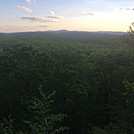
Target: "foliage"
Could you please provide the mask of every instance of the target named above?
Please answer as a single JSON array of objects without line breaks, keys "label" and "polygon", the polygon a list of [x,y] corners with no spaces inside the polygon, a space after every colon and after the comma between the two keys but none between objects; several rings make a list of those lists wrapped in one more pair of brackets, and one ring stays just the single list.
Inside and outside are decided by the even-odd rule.
[{"label": "foliage", "polygon": [[118,127],[113,125],[114,124],[109,124],[109,125],[104,128],[104,129],[97,127],[95,127],[91,133],[92,134],[127,134],[124,130]]},{"label": "foliage", "polygon": [[[52,133],[79,134],[87,134],[89,129],[90,130],[95,127],[93,133],[116,133],[123,130],[129,134],[133,133],[134,123],[134,102],[133,98],[134,94],[133,86],[132,82],[134,81],[134,57],[133,38],[129,33],[126,38],[118,36],[103,35],[101,38],[94,34],[92,38],[87,36],[84,38],[79,35],[75,36],[75,35],[68,36],[61,34],[50,33],[49,34],[43,33],[24,33],[8,34],[0,36],[0,120],[4,123],[1,130],[13,133],[23,133],[27,134],[32,133]],[[51,102],[51,95],[54,91],[56,93],[53,97],[54,103]],[[69,130],[62,132],[67,128],[62,126],[68,126]],[[12,115],[12,118],[8,119],[8,115]],[[115,125],[109,126],[110,122]],[[42,90],[39,89],[40,85]],[[59,113],[65,113],[63,114],[57,114]]]},{"label": "foliage", "polygon": [[11,117],[10,115],[7,119],[3,119],[3,120],[0,125],[0,133],[3,134],[14,134],[13,126],[13,122],[14,122]]},{"label": "foliage", "polygon": [[[10,115],[7,119],[5,119],[1,122],[0,133],[5,134],[14,134],[16,132],[18,134],[53,134],[57,134],[64,131],[68,129],[69,128],[61,126],[61,123],[65,116],[64,114],[51,114],[50,111],[51,111],[50,104],[52,102],[51,97],[54,93],[47,96],[41,91],[40,92],[40,98],[35,98],[27,102],[27,106],[26,106],[30,115],[30,116],[29,120],[24,120],[24,124],[26,124],[28,126],[26,130],[18,130],[16,131],[14,127],[15,122],[13,120]],[[28,114],[27,116],[29,116]]]},{"label": "foliage", "polygon": [[41,89],[40,94],[39,100],[38,98],[34,98],[28,102],[28,109],[31,114],[31,118],[28,120],[24,122],[29,126],[30,130],[30,132],[28,133],[35,134],[55,134],[61,132],[63,132],[66,128],[67,130],[67,127],[59,126],[61,124],[59,124],[65,117],[65,115],[63,114],[57,114],[55,115],[50,113],[51,109],[50,110],[50,105],[52,101],[51,99],[51,95],[52,97],[54,93],[49,95],[50,96],[46,96]]}]

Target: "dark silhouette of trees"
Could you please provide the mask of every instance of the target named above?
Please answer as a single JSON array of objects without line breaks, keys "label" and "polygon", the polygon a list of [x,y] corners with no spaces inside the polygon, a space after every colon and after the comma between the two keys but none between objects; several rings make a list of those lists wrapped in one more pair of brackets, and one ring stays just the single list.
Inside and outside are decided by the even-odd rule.
[{"label": "dark silhouette of trees", "polygon": [[[26,134],[33,133],[40,134],[45,133],[53,134],[51,133],[72,134],[110,134],[108,133],[114,134],[119,133],[124,134],[126,133],[133,134],[134,124],[134,119],[133,115],[134,107],[133,93],[134,71],[134,48],[132,47],[133,43],[133,28],[134,24],[132,24],[128,35],[123,38],[103,35],[103,38],[98,38],[97,34],[92,36],[95,38],[84,38],[68,37],[64,35],[60,36],[60,35],[41,33],[33,33],[4,35],[0,36],[0,116],[1,128],[0,130],[2,134],[22,133]],[[51,103],[51,93],[55,92],[53,99],[54,103]]]}]

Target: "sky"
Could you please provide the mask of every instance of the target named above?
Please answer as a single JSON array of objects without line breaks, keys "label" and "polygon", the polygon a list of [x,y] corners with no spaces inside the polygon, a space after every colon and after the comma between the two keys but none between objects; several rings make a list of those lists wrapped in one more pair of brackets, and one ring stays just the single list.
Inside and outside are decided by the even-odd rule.
[{"label": "sky", "polygon": [[132,22],[134,22],[134,0],[1,0],[0,5],[0,32],[21,32],[36,31],[59,30],[82,31],[122,31],[127,32],[128,29]]}]

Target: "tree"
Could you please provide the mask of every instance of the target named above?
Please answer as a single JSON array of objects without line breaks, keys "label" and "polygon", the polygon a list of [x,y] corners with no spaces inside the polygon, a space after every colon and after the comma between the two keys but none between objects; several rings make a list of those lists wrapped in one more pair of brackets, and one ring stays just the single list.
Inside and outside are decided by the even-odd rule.
[{"label": "tree", "polygon": [[14,134],[13,125],[14,121],[12,119],[10,115],[7,119],[3,119],[3,120],[0,125],[0,133],[3,134]]},{"label": "tree", "polygon": [[53,93],[47,96],[46,95],[41,89],[40,91],[40,97],[38,98],[34,97],[31,101],[28,102],[28,110],[31,114],[30,118],[27,120],[25,120],[25,123],[28,124],[29,128],[29,133],[32,134],[56,134],[62,132],[66,129],[68,128],[66,127],[60,126],[61,121],[65,118],[65,115],[63,114],[51,114],[51,109],[50,105],[53,101],[52,102],[51,97],[55,94]]},{"label": "tree", "polygon": [[99,127],[94,127],[93,130],[88,134],[127,134],[124,130],[117,126],[114,126],[112,123],[110,124],[103,129]]},{"label": "tree", "polygon": [[131,24],[129,27],[128,33],[131,35],[134,35],[134,29],[133,31],[134,23],[134,22],[132,23]]},{"label": "tree", "polygon": [[47,96],[46,95],[42,90],[40,90],[40,94],[39,98],[34,97],[34,98],[26,103],[26,107],[27,111],[26,119],[22,119],[23,123],[23,127],[18,129],[15,128],[15,120],[10,116],[6,119],[3,120],[0,125],[0,132],[3,134],[15,134],[13,133],[20,134],[57,134],[66,130],[69,127],[65,127],[61,126],[61,123],[64,118],[65,118],[65,114],[52,114],[51,112],[51,108],[50,104],[54,101],[51,100],[51,97],[55,94],[53,93]]},{"label": "tree", "polygon": [[[129,26],[128,34],[124,37],[127,37],[123,39],[125,42],[132,47],[133,46],[134,38],[134,29],[133,31],[134,27],[134,22],[130,24],[132,25]],[[126,40],[124,40],[124,39],[125,39]]]}]

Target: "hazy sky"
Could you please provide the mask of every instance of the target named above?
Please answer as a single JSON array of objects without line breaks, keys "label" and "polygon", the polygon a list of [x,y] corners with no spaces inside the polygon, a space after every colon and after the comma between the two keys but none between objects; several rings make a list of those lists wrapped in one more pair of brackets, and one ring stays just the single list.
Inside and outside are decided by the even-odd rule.
[{"label": "hazy sky", "polygon": [[127,31],[129,26],[134,20],[134,0],[1,0],[0,5],[0,32],[9,32],[34,31],[57,30],[65,29],[68,30],[91,31]]}]

